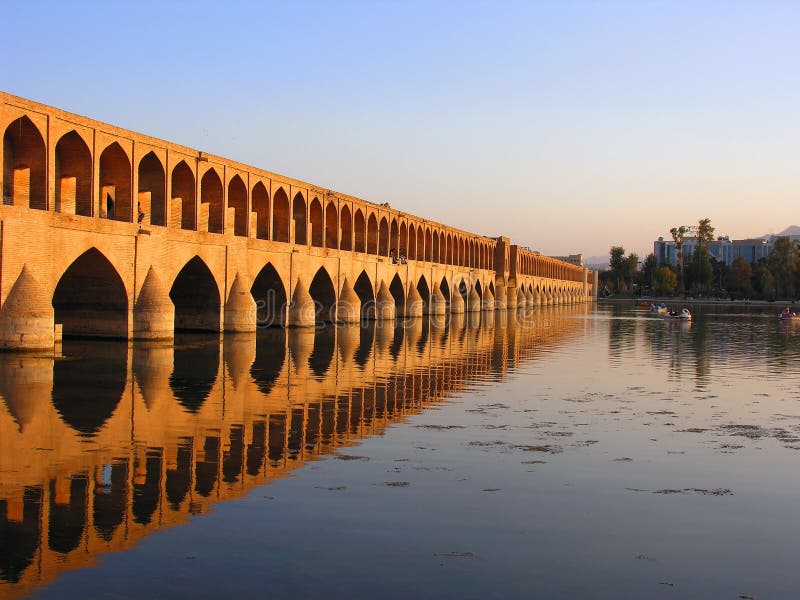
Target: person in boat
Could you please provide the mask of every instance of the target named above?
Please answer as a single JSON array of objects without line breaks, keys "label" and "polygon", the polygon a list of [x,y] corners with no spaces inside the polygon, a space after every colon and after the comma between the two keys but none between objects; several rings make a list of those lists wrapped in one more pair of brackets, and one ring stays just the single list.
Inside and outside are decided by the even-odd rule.
[{"label": "person in boat", "polygon": [[796,314],[792,312],[790,306],[786,306],[782,312],[780,316],[783,318],[787,318],[796,316]]}]

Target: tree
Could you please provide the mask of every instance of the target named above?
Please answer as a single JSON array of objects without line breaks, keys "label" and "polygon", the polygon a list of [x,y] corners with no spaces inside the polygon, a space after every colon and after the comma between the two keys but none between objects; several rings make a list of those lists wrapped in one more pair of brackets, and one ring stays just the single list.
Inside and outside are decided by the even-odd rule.
[{"label": "tree", "polygon": [[654,253],[648,254],[643,263],[638,277],[640,285],[654,287],[654,280],[655,272],[658,267],[658,262]]},{"label": "tree", "polygon": [[753,268],[753,284],[756,291],[765,299],[775,300],[775,279],[767,264],[766,259],[760,259]]},{"label": "tree", "polygon": [[689,289],[694,293],[704,293],[708,294],[713,282],[713,268],[707,248],[699,244],[696,247],[689,265],[688,272]]},{"label": "tree", "polygon": [[744,258],[740,256],[732,262],[727,274],[727,286],[729,290],[742,293],[746,298],[753,294],[753,270],[749,263]]},{"label": "tree", "polygon": [[699,221],[697,228],[698,247],[703,247],[707,249],[709,244],[714,241],[714,227],[712,226],[709,218],[704,218]]},{"label": "tree", "polygon": [[683,245],[686,234],[690,231],[690,228],[683,225],[679,227],[674,227],[669,230],[675,244],[677,261],[678,275],[678,289],[682,290],[684,286],[683,279],[683,269],[684,265],[683,250]]},{"label": "tree", "polygon": [[653,277],[653,287],[657,294],[662,295],[670,295],[674,293],[678,283],[678,278],[676,273],[668,266],[664,265],[655,269]]},{"label": "tree", "polygon": [[638,261],[639,263],[638,255],[632,253],[624,258],[622,276],[628,286],[635,281],[638,270]]},{"label": "tree", "polygon": [[793,299],[795,295],[795,278],[798,268],[798,260],[796,248],[789,237],[779,237],[774,244],[773,249],[768,258],[767,264],[774,277],[774,286],[778,297],[786,299]]},{"label": "tree", "polygon": [[609,263],[611,275],[616,284],[616,289],[621,290],[621,282],[623,278],[623,273],[625,266],[625,249],[621,246],[612,246],[610,249],[610,259]]}]

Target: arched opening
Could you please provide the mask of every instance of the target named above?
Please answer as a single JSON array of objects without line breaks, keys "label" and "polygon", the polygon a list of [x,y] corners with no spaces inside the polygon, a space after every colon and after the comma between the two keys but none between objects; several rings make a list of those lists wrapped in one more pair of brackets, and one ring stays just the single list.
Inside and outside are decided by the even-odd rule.
[{"label": "arched opening", "polygon": [[276,270],[271,263],[267,263],[261,270],[255,279],[250,290],[257,307],[257,326],[260,328],[285,325],[287,298],[285,285]]},{"label": "arched opening", "polygon": [[447,303],[449,305],[451,301],[450,294],[450,287],[448,282],[446,278],[443,278],[440,284],[440,290],[444,296]]},{"label": "arched opening", "polygon": [[393,217],[390,227],[389,245],[389,249],[395,253],[395,256],[399,250],[399,232],[397,222]]},{"label": "arched opening", "polygon": [[108,219],[128,222],[132,222],[132,195],[131,164],[126,153],[118,143],[114,142],[105,149],[100,156],[99,173],[100,197],[100,214]]},{"label": "arched opening", "polygon": [[241,177],[237,174],[230,180],[228,188],[228,208],[234,208],[234,220],[233,225],[234,235],[246,237],[248,234],[248,222],[249,218],[247,206],[247,189]]},{"label": "arched opening", "polygon": [[299,193],[295,195],[292,206],[292,217],[294,228],[294,244],[307,245],[307,228],[306,205],[303,195]]},{"label": "arched opening", "polygon": [[367,224],[367,253],[374,255],[378,253],[378,233],[377,220],[374,213],[369,216]]},{"label": "arched opening", "polygon": [[10,519],[8,513],[8,505],[4,503],[0,504],[0,539],[5,541],[0,551],[0,580],[14,584],[18,583],[26,570],[33,562],[41,543],[42,503],[43,492],[41,487],[25,486],[22,501],[22,519],[18,521]]},{"label": "arched opening", "polygon": [[137,211],[137,219],[140,223],[149,216],[149,225],[166,226],[166,193],[165,189],[166,183],[165,171],[161,162],[155,153],[151,151],[143,157],[139,164],[138,170]]},{"label": "arched opening", "polygon": [[187,230],[194,230],[196,226],[195,178],[193,173],[185,161],[181,161],[173,170],[171,178],[172,200],[170,210],[169,222],[171,226],[176,226],[180,221],[180,228]]},{"label": "arched opening", "polygon": [[175,331],[201,331],[220,332],[220,296],[218,286],[211,272],[204,262],[196,255],[186,264],[178,274],[172,286],[169,294],[175,306]]},{"label": "arched opening", "polygon": [[105,465],[102,469],[102,481],[96,483],[94,491],[93,506],[93,521],[95,529],[100,537],[107,542],[111,541],[114,533],[124,520],[127,509],[128,496],[127,492],[128,474],[128,461]]},{"label": "arched opening", "polygon": [[201,200],[201,207],[200,222],[198,225],[198,231],[207,231],[211,233],[224,233],[223,198],[223,188],[221,180],[214,169],[210,168],[202,177],[200,190]]},{"label": "arched opening", "polygon": [[309,287],[309,292],[316,305],[316,320],[318,324],[331,323],[335,321],[334,307],[336,302],[336,292],[332,280],[323,266],[316,273]]},{"label": "arched opening", "polygon": [[446,240],[445,255],[445,263],[449,265],[453,264],[452,261],[452,239],[450,235],[451,234],[447,234]]},{"label": "arched opening", "polygon": [[265,185],[259,181],[254,186],[252,192],[252,212],[256,214],[255,235],[256,239],[269,239],[269,228],[270,224],[269,220],[270,210],[270,206],[269,195]]},{"label": "arched opening", "polygon": [[61,554],[67,554],[76,549],[80,544],[86,522],[88,505],[88,482],[85,475],[77,475],[71,477],[68,484],[69,498],[58,498],[55,479],[50,481],[50,497],[48,535],[48,545],[51,550]]},{"label": "arched opening", "polygon": [[495,288],[494,283],[490,281],[488,285],[490,292],[491,290],[492,296],[495,296]]},{"label": "arched opening", "polygon": [[400,315],[404,309],[405,305],[405,292],[403,284],[398,274],[395,274],[389,287],[389,290],[393,297],[397,308],[397,314]]},{"label": "arched opening", "polygon": [[417,290],[422,298],[423,304],[423,312],[427,312],[429,306],[430,300],[430,290],[426,280],[424,276],[421,276],[417,284]]},{"label": "arched opening", "polygon": [[57,212],[87,216],[92,216],[92,157],[88,147],[79,134],[74,130],[61,137],[56,146],[55,155],[55,199]]},{"label": "arched opening", "polygon": [[441,263],[440,248],[440,237],[441,237],[439,233],[433,232],[432,249],[432,261],[437,263]]},{"label": "arched opening", "polygon": [[419,260],[425,260],[425,233],[422,227],[419,227],[417,231],[416,240],[416,250],[415,257]]},{"label": "arched opening", "polygon": [[322,206],[319,200],[315,197],[312,201],[309,208],[309,213],[311,228],[311,245],[317,247],[323,247],[324,243],[323,220],[323,215]]},{"label": "arched opening", "polygon": [[356,209],[354,217],[354,221],[355,251],[357,252],[366,253],[366,224],[362,209]]},{"label": "arched opening", "polygon": [[481,284],[480,280],[476,281],[475,286],[476,291],[481,299],[482,301],[483,297],[483,290]]},{"label": "arched opening", "polygon": [[326,205],[325,216],[325,248],[336,249],[338,248],[338,218],[336,204],[331,201]]},{"label": "arched opening", "polygon": [[408,253],[407,257],[410,259],[416,259],[416,229],[414,225],[410,223],[408,233]]},{"label": "arched opening", "polygon": [[290,241],[290,210],[288,197],[282,186],[274,193],[273,200],[273,229],[272,240],[287,243]]},{"label": "arched opening", "polygon": [[386,221],[385,217],[380,220],[378,236],[379,241],[378,248],[378,254],[381,256],[388,256],[389,244],[389,230],[387,221]]},{"label": "arched opening", "polygon": [[55,314],[55,323],[63,325],[63,336],[74,336],[126,338],[128,331],[128,297],[123,281],[112,264],[97,249],[93,248],[80,255],[67,269],[56,286],[52,301]]},{"label": "arched opening", "polygon": [[469,291],[467,286],[466,283],[463,278],[462,278],[459,283],[458,287],[458,291],[465,303],[466,303],[467,297]]},{"label": "arched opening", "polygon": [[353,289],[358,296],[361,302],[361,315],[362,319],[371,319],[375,318],[375,299],[373,287],[366,271],[362,271],[356,281]]},{"label": "arched opening", "polygon": [[429,262],[433,262],[433,237],[432,233],[430,229],[426,228],[425,233],[425,260]]},{"label": "arched opening", "polygon": [[352,235],[353,227],[350,208],[346,205],[344,205],[341,210],[341,222],[340,224],[341,230],[340,249],[350,251],[353,249],[352,242]]},{"label": "arched opening", "polygon": [[38,129],[27,116],[22,116],[14,121],[6,128],[3,139],[3,203],[43,210],[47,210],[46,177],[47,152],[43,138]]},{"label": "arched opening", "polygon": [[142,460],[138,457],[134,458],[134,471],[138,474],[144,471],[144,481],[135,476],[133,484],[131,508],[134,522],[144,525],[150,523],[158,506],[161,486],[162,456],[161,450],[149,449],[143,460],[143,464],[139,464]]},{"label": "arched opening", "polygon": [[408,229],[406,223],[402,222],[400,225],[400,229],[398,245],[398,252],[403,254],[403,256],[408,257],[408,248],[407,241]]}]

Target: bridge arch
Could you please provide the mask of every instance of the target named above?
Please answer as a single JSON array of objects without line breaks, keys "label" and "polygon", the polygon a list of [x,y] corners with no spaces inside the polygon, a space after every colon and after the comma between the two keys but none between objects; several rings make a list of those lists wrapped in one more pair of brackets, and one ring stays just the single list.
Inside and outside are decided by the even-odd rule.
[{"label": "bridge arch", "polygon": [[425,256],[425,260],[429,262],[433,262],[433,237],[430,228],[426,228],[425,233],[424,248]]},{"label": "bridge arch", "polygon": [[174,206],[176,198],[180,200],[180,219],[170,209],[170,226],[179,227],[188,230],[192,230],[196,229],[195,177],[193,171],[185,161],[181,160],[172,170],[171,181],[171,195]]},{"label": "bridge arch", "polygon": [[370,213],[367,223],[367,253],[369,254],[378,255],[378,230],[376,217],[374,213]]},{"label": "bridge arch", "polygon": [[399,248],[399,233],[398,224],[396,218],[392,218],[390,227],[389,240],[389,249],[394,252],[396,257]]},{"label": "bridge arch", "polygon": [[425,249],[425,232],[421,224],[417,227],[416,244],[416,256],[417,260],[426,260]]},{"label": "bridge arch", "polygon": [[131,222],[133,214],[132,197],[132,172],[130,159],[118,142],[113,142],[103,150],[100,156],[99,166],[100,204],[101,208],[100,214],[111,220]]},{"label": "bridge arch", "polygon": [[422,299],[423,305],[423,314],[427,312],[430,302],[431,292],[426,279],[424,275],[421,275],[416,285],[417,290],[420,295]]},{"label": "bridge arch", "polygon": [[376,315],[375,298],[375,294],[373,285],[366,271],[362,271],[356,280],[353,288],[361,302],[361,319],[374,319]]},{"label": "bridge arch", "polygon": [[398,274],[395,274],[390,283],[389,290],[395,301],[395,304],[397,308],[397,315],[401,315],[405,305],[405,293],[404,286]]},{"label": "bridge arch", "polygon": [[354,248],[355,252],[366,253],[366,221],[362,211],[359,207],[354,214],[354,222],[353,226],[354,232]]},{"label": "bridge arch", "polygon": [[353,223],[350,208],[346,205],[341,207],[340,220],[340,229],[341,233],[340,246],[340,250],[353,251],[353,241],[352,237],[353,231]]},{"label": "bridge arch", "polygon": [[43,210],[47,210],[47,190],[46,181],[47,149],[42,134],[33,122],[26,116],[21,116],[10,124],[5,130],[3,138],[3,203]]},{"label": "bridge arch", "polygon": [[[201,203],[208,205],[208,218],[207,231],[211,233],[224,233],[223,187],[221,179],[214,168],[210,167],[205,173],[201,179],[200,189]],[[198,230],[204,230],[206,229],[198,226]]]},{"label": "bridge arch", "polygon": [[313,278],[309,287],[309,293],[316,305],[316,320],[318,324],[331,323],[335,321],[334,307],[337,299],[336,292],[333,282],[325,267],[320,267]]},{"label": "bridge arch", "polygon": [[339,225],[336,203],[330,200],[327,204],[325,212],[325,248],[336,249],[338,248],[338,237]]},{"label": "bridge arch", "polygon": [[323,247],[325,242],[324,235],[324,222],[322,205],[318,198],[314,197],[311,202],[309,208],[309,218],[311,230],[311,245],[315,247]]},{"label": "bridge arch", "polygon": [[289,243],[290,239],[290,210],[288,197],[283,187],[279,187],[273,196],[273,228],[272,239],[279,242]]},{"label": "bridge arch", "polygon": [[278,272],[272,264],[268,262],[259,272],[253,282],[250,291],[257,307],[256,324],[260,328],[285,325],[287,302],[287,294],[285,285]]},{"label": "bridge arch", "polygon": [[269,194],[265,185],[262,181],[258,181],[253,187],[251,195],[251,210],[256,216],[256,230],[250,234],[254,233],[256,238],[266,240],[270,238],[270,201]]},{"label": "bridge arch", "polygon": [[86,216],[92,216],[93,212],[92,191],[92,156],[88,146],[81,136],[73,129],[62,136],[56,144],[55,155],[56,211],[71,214]]},{"label": "bridge arch", "polygon": [[415,224],[411,223],[408,230],[408,253],[407,255],[408,259],[417,259],[416,248],[416,229]]},{"label": "bridge arch", "polygon": [[294,243],[300,245],[307,245],[308,241],[307,236],[307,226],[306,203],[305,199],[299,191],[293,199],[292,208],[292,218],[294,225]]},{"label": "bridge arch", "polygon": [[247,194],[247,189],[241,177],[236,173],[230,180],[228,186],[228,193],[227,206],[234,209],[234,223],[227,225],[233,228],[234,235],[246,237],[248,233],[249,218],[247,206],[248,201]]},{"label": "bridge arch", "polygon": [[173,282],[169,295],[175,307],[175,329],[186,331],[203,331],[220,332],[220,294],[217,282],[207,265],[199,256],[195,255],[180,271]]},{"label": "bridge arch", "polygon": [[402,221],[399,228],[399,234],[398,246],[397,248],[399,254],[401,251],[404,256],[408,257],[408,228],[406,222]]},{"label": "bridge arch", "polygon": [[379,224],[378,238],[379,240],[377,253],[381,256],[388,256],[389,246],[389,230],[388,223],[385,217],[382,217]]},{"label": "bridge arch", "polygon": [[54,290],[52,301],[56,324],[62,324],[64,336],[79,336],[121,338],[126,338],[128,334],[128,295],[125,285],[116,268],[97,248],[92,247],[75,259],[63,273]]},{"label": "bridge arch", "polygon": [[138,185],[137,194],[138,200],[136,213],[138,220],[143,213],[145,221],[149,217],[149,225],[167,226],[166,189],[166,178],[164,166],[154,151],[150,151],[140,160],[138,168]]},{"label": "bridge arch", "polygon": [[446,301],[448,306],[450,305],[451,301],[451,288],[449,283],[447,277],[443,277],[441,281],[439,286],[440,290],[444,297]]}]

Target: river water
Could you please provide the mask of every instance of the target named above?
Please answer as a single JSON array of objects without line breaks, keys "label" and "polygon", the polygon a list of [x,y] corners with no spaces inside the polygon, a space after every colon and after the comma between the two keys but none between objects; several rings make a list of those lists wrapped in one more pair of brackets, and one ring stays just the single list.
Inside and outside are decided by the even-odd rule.
[{"label": "river water", "polygon": [[253,337],[179,337],[174,346],[66,341],[60,357],[1,356],[0,370],[0,598],[262,597],[669,598],[800,598],[798,567],[800,484],[800,324],[776,320],[777,309],[697,307],[692,323],[671,323],[628,305],[543,308],[531,314],[468,315],[445,324],[417,320],[395,327],[358,326],[305,330],[266,330]]}]

